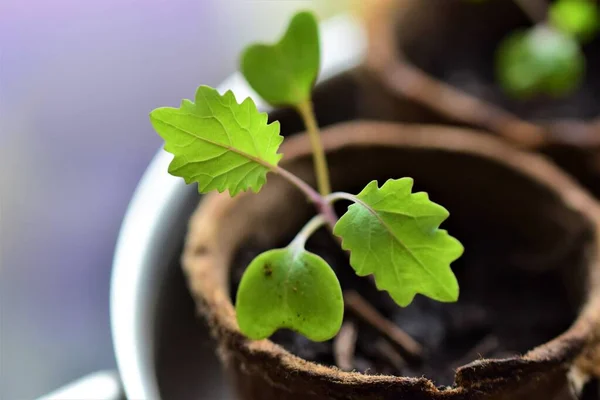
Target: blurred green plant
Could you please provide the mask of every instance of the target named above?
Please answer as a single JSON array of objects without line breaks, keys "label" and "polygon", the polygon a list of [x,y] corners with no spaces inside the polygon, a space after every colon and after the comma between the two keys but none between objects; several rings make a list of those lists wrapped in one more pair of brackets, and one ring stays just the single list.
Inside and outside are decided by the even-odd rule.
[{"label": "blurred green plant", "polygon": [[582,42],[590,40],[597,33],[600,26],[600,14],[598,8],[597,2],[589,0],[559,0],[552,4],[549,9],[549,24],[565,34],[575,37]]},{"label": "blurred green plant", "polygon": [[525,98],[541,94],[557,97],[567,94],[575,90],[580,85],[585,69],[585,58],[578,44],[575,39],[555,29],[541,25],[530,29],[513,32],[503,41],[497,51],[497,78],[504,89],[510,94],[516,97]]},{"label": "blurred green plant", "polygon": [[[535,21],[535,26],[510,33],[499,45],[496,55],[496,76],[503,89],[509,94],[518,98],[529,98],[540,95],[558,97],[570,94],[581,85],[586,69],[586,60],[580,45],[592,39],[600,26],[600,15],[596,2],[589,0],[557,0],[548,7],[547,18],[543,21]],[[522,7],[528,0],[514,1]]]}]

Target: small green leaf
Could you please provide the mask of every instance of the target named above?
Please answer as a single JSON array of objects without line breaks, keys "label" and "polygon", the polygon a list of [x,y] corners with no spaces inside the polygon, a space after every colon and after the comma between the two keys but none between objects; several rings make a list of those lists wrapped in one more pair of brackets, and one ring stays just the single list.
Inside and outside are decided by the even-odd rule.
[{"label": "small green leaf", "polygon": [[563,96],[577,89],[581,82],[585,69],[585,58],[578,44],[575,39],[556,30],[543,26],[539,26],[529,30],[516,31],[506,38],[499,47],[496,58],[496,65],[498,80],[506,91],[513,96],[525,98],[540,94],[544,94],[552,96]]},{"label": "small green leaf", "polygon": [[397,180],[388,180],[380,189],[376,181],[372,181],[356,197],[356,201],[340,219],[334,229],[334,234],[342,238],[342,247],[351,252],[350,263],[360,277],[373,274],[378,289],[387,291],[398,305],[407,306],[418,292],[441,302],[453,302],[458,299],[459,289],[457,281],[450,267],[451,263],[462,255],[463,247],[460,242],[438,227],[450,215],[445,208],[429,200],[427,193],[411,193],[413,181],[410,177]]},{"label": "small green leaf", "polygon": [[595,1],[585,0],[557,0],[549,6],[549,19],[553,27],[565,33],[573,36],[582,41],[586,41],[592,38],[600,27],[600,16],[598,7]]},{"label": "small green leaf", "polygon": [[315,16],[309,12],[300,12],[293,17],[287,30],[279,42],[273,45],[257,44],[251,46],[246,49],[241,60],[241,70],[246,79],[254,90],[265,100],[272,105],[276,106],[285,105],[297,105],[309,99],[319,71],[320,57],[318,25]]},{"label": "small green leaf", "polygon": [[257,192],[266,181],[266,173],[277,165],[281,157],[277,152],[283,138],[279,134],[279,122],[267,124],[267,114],[258,112],[253,100],[247,97],[241,104],[237,103],[232,92],[228,91],[222,96],[214,89],[207,86],[200,86],[196,92],[195,103],[184,99],[179,108],[164,107],[153,110],[149,116],[155,130],[165,141],[165,150],[173,154],[174,158],[169,167],[169,173],[175,176],[183,177],[187,183],[198,182],[198,192],[205,193],[215,189],[221,192],[228,190],[231,196],[248,189]]},{"label": "small green leaf", "polygon": [[280,328],[288,328],[298,332],[313,341],[325,341],[335,336],[341,327],[344,307],[341,288],[336,276],[327,263],[319,256],[302,249],[291,247],[280,249],[270,250],[256,257],[245,271],[238,289],[236,301],[237,320],[241,330],[247,337],[257,340],[267,338]]}]

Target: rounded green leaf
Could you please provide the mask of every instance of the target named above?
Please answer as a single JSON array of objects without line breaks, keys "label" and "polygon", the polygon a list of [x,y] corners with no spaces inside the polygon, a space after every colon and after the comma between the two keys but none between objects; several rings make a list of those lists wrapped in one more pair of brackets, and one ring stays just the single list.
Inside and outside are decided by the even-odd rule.
[{"label": "rounded green leaf", "polygon": [[257,192],[266,181],[266,174],[277,165],[283,155],[276,153],[283,140],[278,122],[268,123],[268,114],[258,112],[255,103],[248,97],[239,105],[231,91],[221,95],[213,88],[201,85],[196,92],[195,103],[185,99],[179,108],[164,107],[153,110],[149,116],[155,130],[165,141],[165,150],[173,154],[174,158],[169,167],[169,173],[175,176],[183,177],[186,183],[198,182],[198,191],[204,193],[214,190],[221,192],[228,190],[231,196],[249,189]]},{"label": "rounded green leaf", "polygon": [[553,27],[567,34],[572,35],[578,39],[584,41],[590,40],[600,27],[600,16],[598,7],[595,1],[585,0],[558,0],[549,6],[549,19]]},{"label": "rounded green leaf", "polygon": [[262,98],[273,106],[288,105],[296,105],[310,99],[311,92],[318,74],[320,61],[319,36],[317,20],[311,12],[300,12],[294,16],[284,35],[278,43],[272,45],[256,44],[249,47],[244,51],[241,61],[241,71],[250,85]]},{"label": "rounded green leaf", "polygon": [[255,258],[245,271],[238,289],[236,301],[237,320],[241,330],[247,337],[257,340],[269,337],[278,329],[283,328],[291,329],[314,341],[325,341],[335,336],[341,327],[344,309],[342,293],[338,279],[328,264],[319,256],[302,249],[288,247],[268,251]]},{"label": "rounded green leaf", "polygon": [[585,58],[578,44],[575,39],[556,30],[541,25],[532,29],[517,31],[508,36],[499,47],[496,58],[496,65],[498,80],[506,91],[513,96],[525,98],[540,94],[555,96],[560,96],[568,94],[576,89],[580,85],[585,69]]},{"label": "rounded green leaf", "polygon": [[449,265],[462,255],[464,249],[460,242],[438,227],[450,215],[445,208],[429,200],[427,193],[411,193],[413,181],[410,177],[396,180],[388,180],[380,189],[376,181],[372,181],[355,198],[355,202],[335,225],[334,234],[342,238],[342,247],[351,252],[350,263],[359,276],[373,275],[377,287],[381,290],[386,290],[397,304],[404,306],[410,304],[416,294],[420,293],[438,301],[453,302],[458,299],[459,287],[455,276]]}]

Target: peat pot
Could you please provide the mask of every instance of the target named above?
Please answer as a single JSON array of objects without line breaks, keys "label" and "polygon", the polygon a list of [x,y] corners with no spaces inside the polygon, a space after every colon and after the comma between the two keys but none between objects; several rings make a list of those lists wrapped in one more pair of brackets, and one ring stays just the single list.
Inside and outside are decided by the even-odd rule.
[{"label": "peat pot", "polygon": [[[466,253],[452,266],[462,289],[458,304],[440,304],[419,296],[405,310],[392,304],[385,292],[377,292],[369,279],[355,277],[344,254],[324,229],[310,240],[307,247],[327,259],[335,270],[344,289],[355,290],[385,317],[416,339],[424,348],[423,361],[416,363],[389,356],[395,352],[370,324],[359,319],[347,308],[344,321],[356,323],[358,334],[351,372],[334,367],[333,342],[314,344],[291,332],[277,332],[270,340],[250,341],[239,332],[232,301],[241,274],[251,259],[263,250],[286,245],[315,211],[299,191],[272,173],[259,194],[245,193],[232,199],[226,194],[207,194],[191,218],[183,255],[184,271],[198,311],[205,316],[218,343],[218,353],[241,400],[391,399],[415,400],[436,399],[480,399],[541,400],[576,399],[592,376],[600,374],[600,263],[598,252],[600,208],[596,201],[572,179],[541,156],[519,151],[497,138],[468,129],[429,125],[412,125],[370,121],[334,123],[323,130],[323,140],[330,165],[333,189],[356,193],[370,181],[409,176],[415,179],[415,191],[427,191],[432,200],[446,206],[451,216],[442,226],[463,242]],[[309,139],[303,135],[294,135],[284,143],[282,165],[314,185]],[[380,343],[386,343],[388,351],[376,351]],[[287,120],[283,113],[282,126],[285,131]],[[338,213],[342,213],[347,204],[341,204]]]}]

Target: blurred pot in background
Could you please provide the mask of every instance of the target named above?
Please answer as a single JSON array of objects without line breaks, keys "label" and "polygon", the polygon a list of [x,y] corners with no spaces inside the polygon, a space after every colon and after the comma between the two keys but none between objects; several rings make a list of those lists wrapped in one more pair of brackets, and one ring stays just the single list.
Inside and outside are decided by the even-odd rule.
[{"label": "blurred pot in background", "polygon": [[578,90],[560,97],[538,96],[527,99],[517,99],[507,94],[497,82],[495,59],[499,44],[512,32],[532,25],[531,20],[514,1],[492,0],[482,2],[425,0],[406,0],[396,1],[380,0],[375,7],[370,8],[369,36],[370,40],[367,68],[375,81],[382,85],[390,99],[387,109],[380,111],[385,118],[403,121],[404,115],[393,110],[409,107],[418,110],[422,121],[478,127],[501,136],[519,147],[542,152],[548,155],[598,196],[600,192],[600,100],[600,78],[596,72],[600,69],[600,37],[596,37],[582,47],[586,62],[585,78]]}]

